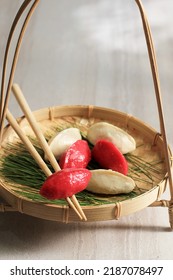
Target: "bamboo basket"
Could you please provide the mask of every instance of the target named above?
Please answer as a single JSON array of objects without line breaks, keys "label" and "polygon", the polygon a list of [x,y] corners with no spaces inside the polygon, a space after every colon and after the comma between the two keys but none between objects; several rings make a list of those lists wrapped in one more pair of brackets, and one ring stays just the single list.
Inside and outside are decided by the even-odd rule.
[{"label": "bamboo basket", "polygon": [[[153,79],[160,123],[160,132],[156,131],[149,125],[132,116],[125,113],[110,109],[91,105],[87,106],[57,106],[50,108],[46,108],[33,112],[39,126],[43,133],[53,129],[57,125],[64,123],[70,123],[71,126],[75,126],[79,128],[85,133],[90,125],[99,121],[105,121],[121,128],[128,132],[135,138],[137,145],[136,154],[140,157],[144,157],[149,161],[156,159],[162,160],[159,177],[153,179],[153,186],[143,183],[139,185],[144,191],[138,194],[134,197],[127,197],[110,199],[106,204],[89,205],[82,206],[88,222],[110,220],[116,220],[123,216],[128,215],[150,206],[162,206],[168,208],[170,226],[173,230],[173,186],[171,172],[171,165],[172,155],[167,140],[164,121],[160,87],[156,59],[150,27],[142,4],[140,0],[134,0],[138,6],[142,20],[148,51]],[[5,53],[2,78],[1,93],[1,109],[0,113],[1,131],[1,156],[4,156],[6,146],[10,143],[15,143],[17,138],[16,134],[10,124],[4,127],[4,120],[7,114],[9,97],[12,89],[14,74],[22,39],[30,18],[40,0],[25,0],[17,13],[10,31]],[[38,218],[61,222],[80,222],[79,218],[73,210],[68,204],[60,205],[56,205],[49,202],[38,202],[28,198],[16,192],[18,186],[10,183],[2,177],[0,177],[0,195],[5,202],[0,204],[0,211],[18,211]],[[24,22],[17,42],[10,74],[5,95],[4,87],[8,54],[12,37],[18,22],[24,11],[30,4],[31,6]],[[27,121],[26,117],[22,116],[16,120],[26,135],[32,135],[31,128]],[[170,200],[165,200],[161,199],[162,195],[166,189],[169,182],[170,196]]]}]

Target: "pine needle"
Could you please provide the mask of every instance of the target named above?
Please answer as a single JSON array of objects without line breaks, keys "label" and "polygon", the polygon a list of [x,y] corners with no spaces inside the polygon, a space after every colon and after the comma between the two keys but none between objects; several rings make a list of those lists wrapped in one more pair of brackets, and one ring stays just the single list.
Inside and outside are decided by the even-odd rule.
[{"label": "pine needle", "polygon": [[[46,176],[26,149],[23,143],[14,143],[12,144],[8,144],[4,149],[4,155],[0,159],[0,174],[3,179],[7,182],[16,193],[26,198],[36,202],[53,204],[60,205],[65,205],[67,204],[66,200],[50,200],[46,199],[39,194],[39,190],[44,182],[46,178]],[[161,171],[159,165],[163,162],[159,161],[147,162],[143,159],[138,156],[131,154],[125,155],[129,165],[129,171],[128,176],[132,178],[136,183],[136,187],[134,191],[128,194],[116,195],[117,196],[99,195],[93,194],[85,190],[75,195],[82,206],[87,205],[98,205],[105,204],[116,203],[120,201],[133,198],[147,191],[147,189],[140,188],[140,183],[148,184],[153,186],[155,179],[159,179]],[[31,139],[36,149],[44,161],[44,153],[37,143],[35,139]],[[100,166],[93,160],[91,160],[87,168],[90,169],[100,169]],[[51,171],[54,172],[50,164],[45,161]],[[88,142],[91,150],[94,145]],[[83,135],[83,139],[87,140]],[[64,129],[63,126],[60,130]]]}]

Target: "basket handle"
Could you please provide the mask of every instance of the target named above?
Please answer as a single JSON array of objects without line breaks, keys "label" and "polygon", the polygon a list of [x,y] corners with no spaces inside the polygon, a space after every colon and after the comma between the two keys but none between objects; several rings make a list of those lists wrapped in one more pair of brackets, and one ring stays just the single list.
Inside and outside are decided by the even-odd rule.
[{"label": "basket handle", "polygon": [[169,183],[171,199],[170,204],[173,205],[173,185],[171,169],[171,164],[169,156],[169,150],[168,146],[166,133],[164,119],[163,108],[161,96],[161,91],[160,87],[158,70],[156,58],[156,55],[153,42],[151,31],[145,11],[143,6],[141,0],[135,0],[137,4],[138,5],[142,20],[145,37],[147,45],[148,52],[150,63],[152,74],[155,91],[155,93],[157,104],[159,117],[161,134],[163,138],[164,149],[166,166],[167,168]]},{"label": "basket handle", "polygon": [[1,86],[0,105],[0,144],[1,144],[4,126],[4,122],[7,108],[8,106],[9,99],[15,71],[18,59],[20,49],[22,41],[29,21],[34,11],[40,0],[35,0],[31,7],[30,8],[27,14],[23,24],[17,41],[16,46],[14,53],[11,67],[7,85],[6,94],[5,93],[5,89],[6,71],[8,60],[9,52],[11,44],[12,39],[19,20],[26,9],[32,0],[25,0],[19,9],[15,17],[10,30],[7,41],[4,58],[2,72]]},{"label": "basket handle", "polygon": [[[173,186],[171,170],[171,165],[169,157],[169,152],[168,147],[165,127],[164,120],[163,109],[161,97],[161,93],[159,79],[158,69],[156,60],[156,56],[154,48],[153,41],[150,28],[146,14],[141,0],[134,0],[138,6],[142,20],[145,37],[147,45],[148,52],[152,74],[158,110],[160,123],[160,128],[161,134],[163,138],[165,158],[166,165],[168,174],[169,182],[171,197],[171,203],[173,206]],[[6,95],[4,98],[4,88],[7,62],[8,54],[11,42],[15,29],[20,18],[25,9],[29,5],[32,0],[25,0],[21,6],[13,22],[9,35],[5,52],[2,76],[1,92],[0,107],[0,144],[2,137],[5,117],[12,85],[16,66],[18,58],[20,46],[27,26],[33,12],[38,4],[40,0],[35,0],[30,9],[27,15],[21,30],[16,47],[14,55],[7,87]]]}]

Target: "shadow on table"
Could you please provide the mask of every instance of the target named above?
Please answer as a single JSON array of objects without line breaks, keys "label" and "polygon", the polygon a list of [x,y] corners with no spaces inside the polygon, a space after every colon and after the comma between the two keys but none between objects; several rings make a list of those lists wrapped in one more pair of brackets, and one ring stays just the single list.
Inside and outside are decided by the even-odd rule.
[{"label": "shadow on table", "polygon": [[72,235],[75,240],[79,234],[84,238],[88,238],[94,233],[99,235],[101,232],[106,234],[105,235],[109,232],[114,231],[117,236],[124,232],[133,232],[137,233],[139,232],[164,233],[171,231],[168,224],[168,227],[163,226],[142,224],[137,219],[136,223],[133,219],[131,224],[131,219],[127,217],[121,220],[117,221],[94,222],[92,223],[75,223],[65,224],[42,220],[37,218],[28,216],[24,214],[14,213],[2,213],[0,219],[0,251],[3,252],[9,248],[10,248],[12,254],[19,250],[25,252],[25,256],[27,251],[31,253],[46,247],[49,246],[53,246],[54,239],[57,247],[62,242],[71,243]]}]

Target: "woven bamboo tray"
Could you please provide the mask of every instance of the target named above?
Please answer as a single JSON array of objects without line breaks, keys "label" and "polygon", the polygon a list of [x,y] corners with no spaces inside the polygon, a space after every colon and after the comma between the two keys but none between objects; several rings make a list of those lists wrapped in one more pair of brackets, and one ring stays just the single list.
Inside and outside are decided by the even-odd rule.
[{"label": "woven bamboo tray", "polygon": [[[154,130],[153,128],[136,118],[123,112],[106,108],[89,105],[90,106],[57,106],[50,108],[41,109],[33,113],[41,130],[44,135],[51,135],[56,128],[60,126],[67,127],[77,127],[85,134],[89,126],[98,121],[105,121],[115,125],[125,130],[135,138],[137,144],[137,148],[134,153],[137,157],[141,158],[147,162],[151,162],[155,161],[159,162],[159,173],[156,177],[151,172],[152,182],[144,182],[143,178],[143,174],[139,176],[141,179],[136,181],[136,187],[133,193],[133,196],[129,195],[113,196],[102,196],[96,195],[92,198],[100,202],[94,203],[89,202],[84,204],[79,200],[88,222],[118,219],[123,216],[128,215],[150,206],[163,206],[168,208],[170,225],[173,229],[173,188],[171,172],[171,163],[172,155],[167,143],[163,114],[163,112],[156,60],[151,33],[146,15],[143,7],[141,1],[136,0],[142,19],[148,50],[156,96],[160,123],[160,132]],[[60,203],[56,204],[49,201],[38,201],[37,199],[29,198],[22,194],[21,190],[30,192],[31,188],[12,182],[2,176],[0,178],[0,195],[7,203],[0,203],[0,211],[16,211],[44,219],[61,222],[77,222],[81,220],[67,203]],[[36,7],[39,1],[34,1],[26,17],[17,44],[6,92],[4,88],[6,67],[9,48],[14,31],[20,17],[24,11],[32,1],[25,0],[18,12],[14,21],[10,32],[5,55],[2,79],[1,98],[1,157],[6,157],[7,153],[6,150],[9,144],[15,144],[19,139],[10,124],[4,127],[4,120],[6,116],[8,108],[8,101],[12,87],[14,74],[21,42],[27,25],[31,15]],[[23,115],[17,121],[25,134],[33,137],[32,129]],[[170,195],[170,200],[162,200],[161,197],[167,186],[167,181],[169,181]]]}]

